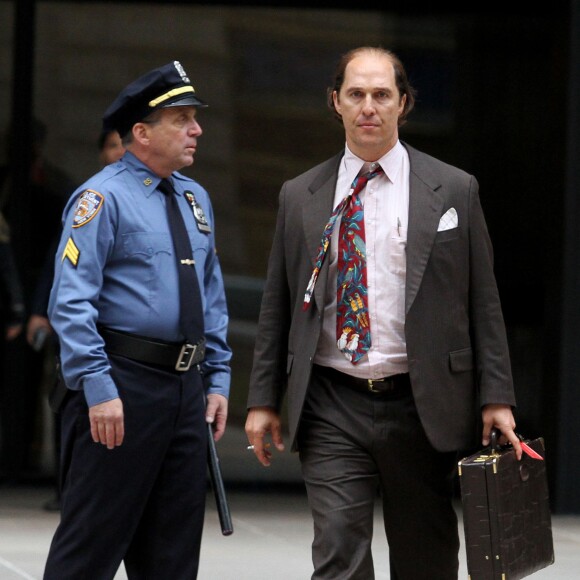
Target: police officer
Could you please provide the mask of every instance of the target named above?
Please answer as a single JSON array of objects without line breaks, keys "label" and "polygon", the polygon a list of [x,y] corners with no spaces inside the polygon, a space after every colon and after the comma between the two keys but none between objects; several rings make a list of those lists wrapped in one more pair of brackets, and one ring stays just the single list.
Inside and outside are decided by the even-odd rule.
[{"label": "police officer", "polygon": [[[197,95],[182,65],[176,60],[146,74],[124,88],[102,117],[104,129],[117,129],[127,150],[121,160],[102,169],[74,193],[63,214],[63,233],[57,254],[55,277],[49,304],[49,319],[59,339],[61,370],[67,388],[62,407],[62,497],[61,520],[52,541],[44,575],[45,580],[88,579],[111,580],[123,561],[129,578],[195,579],[197,574],[207,486],[207,422],[213,423],[216,442],[225,432],[231,353],[226,341],[228,319],[222,276],[215,248],[213,211],[206,189],[177,171],[193,163],[201,128],[197,120],[198,108],[207,106]],[[177,248],[165,207],[176,199],[191,247],[186,257]],[[185,307],[197,312],[196,326],[202,335],[191,336],[183,323]],[[195,282],[180,292],[180,268],[189,268]]]}]

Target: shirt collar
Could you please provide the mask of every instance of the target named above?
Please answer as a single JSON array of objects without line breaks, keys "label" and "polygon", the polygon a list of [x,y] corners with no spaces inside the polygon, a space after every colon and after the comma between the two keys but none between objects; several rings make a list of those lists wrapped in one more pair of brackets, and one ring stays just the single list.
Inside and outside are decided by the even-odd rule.
[{"label": "shirt collar", "polygon": [[[129,151],[126,151],[121,161],[126,165],[130,172],[135,178],[144,194],[148,197],[153,194],[161,180],[161,178],[133,154]],[[172,176],[168,179],[175,185],[175,181]]]},{"label": "shirt collar", "polygon": [[[401,143],[398,139],[396,144],[384,155],[377,161],[381,166],[385,174],[390,181],[394,183],[397,177],[401,167],[401,160],[405,150]],[[342,161],[344,170],[351,183],[359,173],[365,164],[365,161],[358,157],[349,149],[348,145],[345,145],[345,153]]]}]

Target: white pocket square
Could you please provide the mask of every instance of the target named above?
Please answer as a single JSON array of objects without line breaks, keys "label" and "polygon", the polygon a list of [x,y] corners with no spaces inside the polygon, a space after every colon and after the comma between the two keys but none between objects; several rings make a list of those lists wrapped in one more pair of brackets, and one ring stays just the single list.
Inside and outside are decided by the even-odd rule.
[{"label": "white pocket square", "polygon": [[441,218],[437,230],[438,232],[447,230],[452,229],[458,227],[458,218],[457,211],[452,206]]}]

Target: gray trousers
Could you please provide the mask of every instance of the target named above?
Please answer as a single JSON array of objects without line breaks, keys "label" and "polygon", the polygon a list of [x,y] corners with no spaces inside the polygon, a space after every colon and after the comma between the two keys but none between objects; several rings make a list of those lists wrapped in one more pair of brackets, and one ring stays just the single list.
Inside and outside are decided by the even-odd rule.
[{"label": "gray trousers", "polygon": [[388,543],[392,580],[457,580],[459,541],[457,519],[453,506],[453,478],[457,461],[456,453],[438,453],[429,443],[420,422],[411,393],[374,395],[359,391],[321,376],[314,371],[309,388],[298,435],[299,454],[314,524],[312,551],[314,569],[313,580],[371,580],[375,578],[371,550],[375,501],[379,495],[382,499],[384,526]]}]

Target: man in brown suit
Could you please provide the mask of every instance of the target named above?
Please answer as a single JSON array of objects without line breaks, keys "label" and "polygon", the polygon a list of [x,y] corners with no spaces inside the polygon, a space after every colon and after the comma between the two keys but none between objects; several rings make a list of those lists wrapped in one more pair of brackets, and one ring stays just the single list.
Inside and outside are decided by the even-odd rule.
[{"label": "man in brown suit", "polygon": [[[414,105],[414,92],[399,58],[382,48],[361,47],[342,56],[328,102],[345,127],[346,147],[341,153],[282,185],[279,210],[261,311],[248,399],[246,433],[258,460],[267,467],[273,455],[263,439],[268,432],[277,450],[283,450],[280,415],[283,398],[287,392],[291,450],[298,451],[314,522],[313,579],[374,579],[371,545],[374,501],[379,487],[393,580],[449,580],[457,577],[459,541],[452,482],[458,451],[472,447],[480,417],[483,445],[488,444],[492,427],[500,429],[522,457],[512,412],[515,402],[506,334],[493,267],[492,249],[478,195],[476,178],[400,142],[397,132]],[[375,170],[380,165],[380,171],[360,194],[364,207],[367,283],[362,292],[367,293],[371,340],[370,348],[356,364],[337,349],[336,324],[338,221],[314,287],[310,283],[324,228],[333,209],[349,192],[349,186],[359,173]],[[304,297],[308,286],[310,303]]]}]

